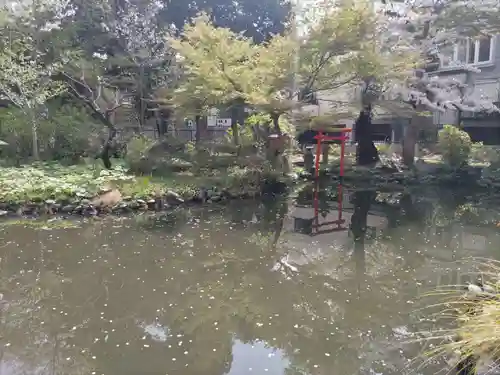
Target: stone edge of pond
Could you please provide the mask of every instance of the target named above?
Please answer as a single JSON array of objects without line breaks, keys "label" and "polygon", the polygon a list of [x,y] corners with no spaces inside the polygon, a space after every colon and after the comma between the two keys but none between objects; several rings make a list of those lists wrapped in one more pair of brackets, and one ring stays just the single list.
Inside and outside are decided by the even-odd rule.
[{"label": "stone edge of pond", "polygon": [[69,200],[60,201],[49,199],[39,202],[30,202],[12,203],[0,202],[0,218],[6,219],[24,217],[50,217],[58,215],[85,216],[85,217],[101,215],[117,215],[130,214],[136,212],[157,212],[166,211],[178,207],[208,203],[208,204],[240,199],[250,199],[258,197],[263,193],[259,190],[251,191],[244,191],[237,193],[233,193],[226,189],[210,188],[212,189],[201,189],[200,195],[194,195],[181,199],[179,195],[172,190],[168,190],[163,194],[159,196],[129,197],[123,197],[119,203],[113,206],[95,207],[91,205],[91,197],[74,197],[70,204]]}]

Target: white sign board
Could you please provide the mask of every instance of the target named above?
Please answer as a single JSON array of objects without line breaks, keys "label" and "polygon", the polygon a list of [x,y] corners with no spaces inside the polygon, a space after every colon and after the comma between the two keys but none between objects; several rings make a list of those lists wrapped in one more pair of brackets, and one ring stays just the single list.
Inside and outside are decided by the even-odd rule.
[{"label": "white sign board", "polygon": [[207,116],[207,127],[216,127],[217,125],[217,116]]},{"label": "white sign board", "polygon": [[232,124],[231,118],[218,118],[217,121],[217,127],[220,128],[227,128],[231,127],[231,122]]}]

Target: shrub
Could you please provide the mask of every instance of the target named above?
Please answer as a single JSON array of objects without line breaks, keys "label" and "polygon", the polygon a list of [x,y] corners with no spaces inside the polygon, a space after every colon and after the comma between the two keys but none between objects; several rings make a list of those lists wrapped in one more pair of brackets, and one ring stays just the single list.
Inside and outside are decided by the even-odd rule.
[{"label": "shrub", "polygon": [[473,160],[477,162],[484,162],[492,164],[497,165],[500,160],[500,148],[496,146],[486,146],[481,142],[477,142],[472,144],[471,152],[470,157]]},{"label": "shrub", "polygon": [[387,143],[382,143],[384,144],[377,144],[376,147],[379,153],[384,154],[389,154],[391,146],[391,145]]},{"label": "shrub", "polygon": [[[49,107],[45,114],[38,118],[38,140],[40,155],[44,160],[67,160],[75,162],[91,149],[91,138],[102,129],[102,125],[95,124],[84,110],[70,105],[60,106],[56,108]],[[32,130],[31,121],[18,109],[14,108],[0,109],[0,137],[8,144],[0,149],[1,156],[19,162],[32,156]]]},{"label": "shrub", "polygon": [[127,150],[125,160],[132,171],[139,172],[143,172],[144,167],[143,163],[147,162],[147,154],[153,145],[154,141],[143,136],[138,135],[133,137],[127,144]]},{"label": "shrub", "polygon": [[459,167],[467,163],[472,147],[472,142],[468,133],[452,125],[445,125],[438,135],[438,146],[443,156],[443,160],[451,166],[455,167]]}]

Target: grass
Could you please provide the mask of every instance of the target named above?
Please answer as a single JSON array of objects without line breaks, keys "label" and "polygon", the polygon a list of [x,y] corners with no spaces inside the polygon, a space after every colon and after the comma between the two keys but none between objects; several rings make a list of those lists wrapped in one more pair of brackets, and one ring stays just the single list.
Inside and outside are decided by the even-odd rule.
[{"label": "grass", "polygon": [[[474,365],[476,367],[487,365],[500,365],[500,262],[493,260],[482,260],[477,263],[479,271],[477,275],[483,284],[489,287],[490,291],[477,293],[464,292],[467,286],[458,286],[441,290],[431,294],[440,296],[445,300],[437,307],[443,307],[438,316],[447,320],[451,319],[452,327],[448,329],[443,329],[434,333],[432,340],[441,340],[440,344],[425,355],[431,360],[443,355],[455,355],[454,367],[470,358],[475,358]],[[453,340],[449,340],[451,336]]]}]

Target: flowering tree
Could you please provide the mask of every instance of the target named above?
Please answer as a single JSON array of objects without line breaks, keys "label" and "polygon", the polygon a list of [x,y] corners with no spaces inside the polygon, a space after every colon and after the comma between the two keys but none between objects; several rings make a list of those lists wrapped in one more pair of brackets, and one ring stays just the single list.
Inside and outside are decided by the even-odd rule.
[{"label": "flowering tree", "polygon": [[404,4],[387,2],[381,11],[385,16],[391,34],[401,40],[407,49],[419,53],[422,58],[422,62],[407,79],[387,89],[387,97],[390,101],[399,100],[410,107],[413,111],[410,124],[405,133],[403,148],[403,158],[406,165],[413,164],[415,146],[419,129],[432,125],[432,112],[449,110],[478,112],[483,111],[489,113],[499,111],[490,99],[473,96],[471,75],[481,70],[462,62],[452,62],[455,68],[465,70],[469,79],[464,82],[429,75],[428,70],[442,59],[447,48],[458,41],[468,37],[478,38],[496,33],[500,30],[500,12],[497,1],[479,1],[468,0],[457,2],[449,0],[432,2],[423,0]]},{"label": "flowering tree", "polygon": [[42,112],[44,104],[50,99],[63,93],[66,89],[63,83],[53,79],[62,66],[62,60],[47,61],[47,56],[41,51],[37,49],[36,43],[32,37],[22,33],[13,28],[8,16],[3,19],[7,21],[2,27],[2,34],[0,58],[0,98],[6,100],[12,105],[19,108],[31,124],[32,134],[32,156],[37,160],[39,159],[38,132],[39,118]]},{"label": "flowering tree", "polygon": [[147,107],[155,104],[154,94],[157,89],[172,85],[173,67],[172,62],[175,60],[167,40],[169,30],[161,26],[157,21],[162,8],[159,2],[148,2],[144,4],[128,1],[126,8],[118,9],[116,18],[110,23],[109,28],[110,33],[119,48],[119,53],[109,57],[109,66],[106,70],[108,75],[115,75],[114,83],[125,87],[134,92],[134,102],[140,126],[144,126]]}]

